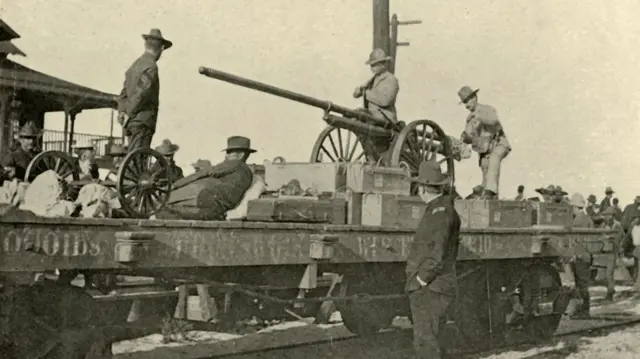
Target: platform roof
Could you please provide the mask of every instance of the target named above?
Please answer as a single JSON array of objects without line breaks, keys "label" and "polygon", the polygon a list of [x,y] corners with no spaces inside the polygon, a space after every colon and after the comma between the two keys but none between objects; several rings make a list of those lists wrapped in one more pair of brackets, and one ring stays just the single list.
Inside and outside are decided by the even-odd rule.
[{"label": "platform roof", "polygon": [[0,41],[6,41],[14,39],[20,38],[20,35],[1,19],[0,20]]},{"label": "platform roof", "polygon": [[67,81],[39,72],[17,63],[8,59],[3,59],[0,63],[0,87],[8,87],[13,89],[14,91],[19,90],[28,97],[37,98],[38,105],[42,105],[42,109],[47,112],[64,111],[65,103],[72,104],[75,108],[83,110],[85,109],[114,108],[117,106],[116,95],[99,91]]},{"label": "platform roof", "polygon": [[28,56],[14,44],[10,41],[3,41],[1,42],[0,43],[0,56],[2,56],[6,57],[6,55],[17,55],[25,57]]}]

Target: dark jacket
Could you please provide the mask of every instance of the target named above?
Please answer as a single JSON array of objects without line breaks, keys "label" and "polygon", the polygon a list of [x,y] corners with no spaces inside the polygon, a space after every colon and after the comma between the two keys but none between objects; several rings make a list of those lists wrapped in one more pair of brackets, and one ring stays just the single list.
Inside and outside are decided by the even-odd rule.
[{"label": "dark jacket", "polygon": [[29,152],[25,151],[22,147],[18,147],[18,148],[12,151],[5,155],[2,159],[2,163],[3,167],[15,167],[16,178],[20,180],[25,180],[26,171],[30,163],[33,159],[37,153],[34,151]]},{"label": "dark jacket", "polygon": [[631,229],[633,220],[640,217],[640,203],[635,203],[627,205],[623,211],[621,223],[623,228],[625,232],[629,231]]},{"label": "dark jacket", "polygon": [[459,215],[455,210],[450,197],[442,196],[435,199],[428,204],[416,231],[409,255],[407,259],[406,272],[407,277],[405,286],[405,290],[409,292],[419,289],[421,286],[416,277],[427,283],[427,287],[432,291],[448,295],[456,295],[456,260],[458,252],[460,228],[461,224]]},{"label": "dark jacket", "polygon": [[611,202],[611,198],[607,197],[606,197],[601,201],[600,206],[600,212],[604,212],[607,208],[612,206]]},{"label": "dark jacket", "polygon": [[158,67],[154,58],[151,54],[144,52],[131,66],[126,72],[123,87],[119,97],[118,106],[118,110],[126,113],[130,118],[129,125],[143,124],[155,131],[159,104],[159,95],[160,87]]},{"label": "dark jacket", "polygon": [[252,183],[253,177],[253,173],[249,167],[245,162],[236,160],[231,161],[225,160],[209,170],[199,171],[181,179],[175,182],[169,201],[169,205],[177,205],[211,209],[214,213],[223,213],[236,207],[240,202]]}]

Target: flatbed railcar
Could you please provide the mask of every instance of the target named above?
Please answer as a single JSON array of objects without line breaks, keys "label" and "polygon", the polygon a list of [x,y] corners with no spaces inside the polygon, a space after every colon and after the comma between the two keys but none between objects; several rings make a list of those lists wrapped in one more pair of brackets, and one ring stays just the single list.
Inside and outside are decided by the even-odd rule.
[{"label": "flatbed railcar", "polygon": [[[164,278],[168,282],[176,280],[190,280],[200,283],[232,283],[236,291],[262,299],[292,303],[334,300],[346,327],[354,333],[368,335],[388,326],[395,316],[410,316],[409,306],[403,293],[404,265],[413,236],[412,230],[366,226],[287,223],[178,221],[126,219],[39,218],[28,213],[9,209],[0,218],[0,269],[5,297],[9,293],[6,288],[29,288],[33,274],[58,270],[63,278],[74,277],[78,270],[88,275],[106,273]],[[464,343],[487,344],[487,337],[498,343],[514,326],[535,337],[552,335],[568,302],[568,295],[563,288],[555,265],[560,258],[583,253],[609,237],[612,232],[604,230],[526,228],[510,229],[462,229],[458,268],[458,296],[448,318]],[[343,275],[337,291],[330,297],[297,295],[278,298],[276,289],[296,289],[305,294],[317,288],[318,276],[327,272]],[[118,324],[124,324],[127,309],[117,302],[112,305],[102,301],[99,309],[119,314]],[[54,293],[65,296],[67,283],[60,283]],[[11,327],[2,330],[10,335]]]}]

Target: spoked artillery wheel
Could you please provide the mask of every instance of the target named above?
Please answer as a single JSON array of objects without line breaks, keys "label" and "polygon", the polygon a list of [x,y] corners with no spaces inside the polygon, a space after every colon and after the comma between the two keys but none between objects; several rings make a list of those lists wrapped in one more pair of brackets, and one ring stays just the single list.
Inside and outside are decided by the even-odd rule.
[{"label": "spoked artillery wheel", "polygon": [[[421,162],[430,160],[434,160],[440,163],[444,174],[448,175],[451,187],[455,183],[454,172],[454,157],[450,139],[438,125],[434,122],[426,119],[422,119],[410,123],[400,131],[392,143],[388,160],[387,165],[395,167],[398,166],[407,168],[411,173],[412,176],[416,176]],[[411,190],[415,195],[416,188]]]},{"label": "spoked artillery wheel", "polygon": [[124,159],[120,167],[117,178],[117,191],[120,197],[121,203],[126,212],[133,217],[142,217],[146,218],[162,210],[168,201],[172,185],[171,181],[169,165],[163,155],[149,148],[140,148],[129,153]]},{"label": "spoked artillery wheel", "polygon": [[40,153],[34,157],[26,169],[25,180],[27,182],[31,182],[39,175],[49,170],[55,171],[60,177],[68,182],[79,179],[78,169],[75,159],[64,152],[58,151],[46,151]]},{"label": "spoked artillery wheel", "polygon": [[345,163],[358,162],[375,161],[374,156],[370,151],[366,151],[357,135],[353,132],[347,129],[343,129],[329,125],[321,132],[313,147],[310,162],[314,163],[319,162],[347,162]]}]

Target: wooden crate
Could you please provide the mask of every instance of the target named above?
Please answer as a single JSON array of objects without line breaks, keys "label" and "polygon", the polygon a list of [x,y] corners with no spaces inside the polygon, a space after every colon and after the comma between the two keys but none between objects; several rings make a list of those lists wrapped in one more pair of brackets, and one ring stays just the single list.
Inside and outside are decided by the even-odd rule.
[{"label": "wooden crate", "polygon": [[336,198],[344,198],[347,204],[346,215],[346,224],[360,225],[362,218],[362,203],[363,195],[362,193],[354,192],[348,190],[344,192],[336,193]]},{"label": "wooden crate", "polygon": [[461,218],[462,228],[523,228],[532,226],[532,215],[531,208],[527,202],[508,200],[457,200],[455,206],[457,211]]},{"label": "wooden crate", "polygon": [[346,178],[346,184],[348,188],[354,192],[367,193],[382,193],[404,195],[410,195],[410,183],[407,178],[408,174],[404,169],[400,168],[384,167],[380,167],[368,164],[355,163],[347,165]]},{"label": "wooden crate", "polygon": [[363,195],[362,199],[361,220],[361,225],[382,226],[393,226],[403,228],[416,229],[424,212],[426,205],[419,197],[381,193],[369,193]]},{"label": "wooden crate", "polygon": [[275,164],[265,161],[264,165],[265,175],[265,179],[268,191],[277,191],[284,185],[295,179],[299,181],[303,190],[314,188],[320,193],[325,192],[335,192],[338,190],[344,190],[346,186],[346,168],[343,164],[325,163],[289,163]]},{"label": "wooden crate", "polygon": [[532,212],[532,223],[535,225],[557,225],[566,227],[570,227],[573,222],[573,211],[571,206],[567,204],[557,203],[534,202]]},{"label": "wooden crate", "polygon": [[322,199],[318,199],[314,197],[309,197],[287,196],[288,197],[266,198],[262,198],[249,201],[248,205],[247,220],[252,221],[275,222],[294,222],[317,223],[345,224],[347,206],[344,198]]}]

